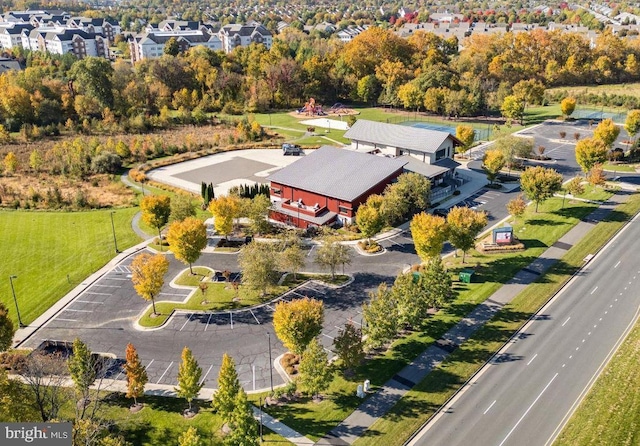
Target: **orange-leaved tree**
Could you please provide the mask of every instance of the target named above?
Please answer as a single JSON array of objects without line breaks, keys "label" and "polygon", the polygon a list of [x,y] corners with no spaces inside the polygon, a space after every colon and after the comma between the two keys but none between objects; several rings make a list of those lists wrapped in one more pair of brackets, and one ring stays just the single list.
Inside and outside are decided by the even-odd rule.
[{"label": "orange-leaved tree", "polygon": [[137,398],[143,396],[145,386],[148,381],[148,378],[145,367],[143,365],[133,344],[129,343],[126,348],[126,362],[124,366],[124,370],[127,377],[127,387],[126,398],[134,398],[134,405],[137,406]]}]

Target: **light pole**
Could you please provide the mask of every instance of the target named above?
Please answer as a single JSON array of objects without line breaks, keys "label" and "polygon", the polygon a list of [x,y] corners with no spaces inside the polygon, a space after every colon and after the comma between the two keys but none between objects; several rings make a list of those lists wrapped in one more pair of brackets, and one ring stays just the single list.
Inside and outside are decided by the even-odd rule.
[{"label": "light pole", "polygon": [[10,282],[14,301],[16,308],[16,310],[20,328],[25,328],[26,326],[27,325],[23,324],[19,310],[18,304],[14,287],[13,283],[13,279],[15,279],[18,277],[15,275],[10,275]]},{"label": "light pole", "polygon": [[115,253],[117,254],[121,251],[118,250],[115,228],[113,216],[115,213],[115,211],[111,211],[110,213],[112,229],[114,244],[115,249]]},{"label": "light pole", "polygon": [[272,354],[270,336],[270,332],[267,332],[269,348],[269,362],[270,380],[270,384],[271,392],[273,392],[273,375],[272,371],[273,369],[272,358]]}]

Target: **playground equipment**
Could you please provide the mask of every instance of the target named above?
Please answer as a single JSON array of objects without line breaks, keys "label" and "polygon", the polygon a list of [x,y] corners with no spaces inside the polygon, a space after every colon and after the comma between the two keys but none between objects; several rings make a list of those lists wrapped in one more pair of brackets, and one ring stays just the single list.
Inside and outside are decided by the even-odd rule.
[{"label": "playground equipment", "polygon": [[304,113],[308,116],[326,116],[326,114],[323,110],[321,105],[316,105],[315,98],[311,98],[305,104],[302,108],[297,111],[299,113]]}]

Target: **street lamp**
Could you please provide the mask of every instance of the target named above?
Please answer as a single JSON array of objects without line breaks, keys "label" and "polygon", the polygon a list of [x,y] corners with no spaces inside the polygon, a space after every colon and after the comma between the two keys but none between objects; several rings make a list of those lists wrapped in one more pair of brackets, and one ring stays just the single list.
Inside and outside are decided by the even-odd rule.
[{"label": "street lamp", "polygon": [[20,328],[24,328],[27,326],[26,325],[22,323],[17,300],[15,291],[13,283],[13,279],[16,279],[17,277],[16,275],[12,275],[8,278],[10,278],[10,282],[14,301],[16,308],[16,310]]},{"label": "street lamp", "polygon": [[118,249],[116,237],[114,222],[113,216],[115,213],[115,211],[111,211],[110,213],[112,229],[114,244],[115,250],[115,252],[117,255],[120,251]]},{"label": "street lamp", "polygon": [[270,384],[271,392],[273,392],[273,375],[272,371],[273,369],[272,358],[272,354],[270,336],[270,332],[267,332],[269,348],[269,362],[270,380]]}]

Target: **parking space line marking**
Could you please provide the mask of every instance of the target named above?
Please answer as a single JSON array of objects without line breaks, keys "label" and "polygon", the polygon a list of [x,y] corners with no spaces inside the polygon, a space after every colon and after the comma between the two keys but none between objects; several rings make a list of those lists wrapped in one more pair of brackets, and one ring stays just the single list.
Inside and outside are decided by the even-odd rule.
[{"label": "parking space line marking", "polygon": [[211,370],[213,366],[213,364],[212,364],[207,371],[200,382],[200,386],[201,385],[204,383],[207,376]]},{"label": "parking space line marking", "polygon": [[93,312],[92,310],[88,310],[76,309],[67,308],[67,309],[62,310],[65,311],[82,312],[88,313]]},{"label": "parking space line marking", "polygon": [[191,317],[196,313],[191,313],[193,314],[190,314],[188,318],[183,325],[179,331],[182,331],[185,326],[186,326],[189,321],[190,323]]},{"label": "parking space line marking", "polygon": [[172,361],[164,372],[156,383],[157,384],[161,383],[160,382],[164,377],[168,371],[171,366],[173,365],[173,361]]},{"label": "parking space line marking", "polygon": [[56,318],[55,320],[60,321],[77,322],[77,320],[71,319],[60,318]]},{"label": "parking space line marking", "polygon": [[213,314],[212,312],[209,316],[209,317],[205,326],[204,331],[207,331],[208,326],[211,319],[213,315]]},{"label": "parking space line marking", "polygon": [[119,288],[122,286],[110,285],[94,284],[93,287],[108,287]]},{"label": "parking space line marking", "polygon": [[228,314],[230,315],[230,319],[231,329],[233,329],[233,316],[232,318],[233,313],[231,312]]},{"label": "parking space line marking", "polygon": [[109,277],[105,277],[106,280],[116,280],[123,281],[127,281],[130,280],[125,278]]},{"label": "parking space line marking", "polygon": [[168,293],[160,292],[159,295],[165,295],[176,296],[187,297],[188,295],[189,294],[172,293]]},{"label": "parking space line marking", "polygon": [[111,296],[111,294],[107,293],[95,292],[89,291],[85,291],[84,294],[102,295],[105,296]]},{"label": "parking space line marking", "polygon": [[77,300],[74,302],[83,303],[98,304],[102,305],[105,303],[103,302],[89,301],[81,300]]},{"label": "parking space line marking", "polygon": [[362,324],[352,320],[350,322],[355,324],[361,326]]},{"label": "parking space line marking", "polygon": [[334,339],[334,338],[324,333],[322,333],[322,335],[330,339]]},{"label": "parking space line marking", "polygon": [[309,251],[309,254],[308,252],[307,256],[308,258],[311,254],[315,246],[314,244]]},{"label": "parking space line marking", "polygon": [[266,309],[267,308],[272,311],[276,311],[275,310],[272,306],[268,305],[266,305]]},{"label": "parking space line marking", "polygon": [[120,377],[124,372],[124,370],[120,371],[120,373],[116,376],[115,380],[118,380]]},{"label": "parking space line marking", "polygon": [[145,372],[154,361],[156,359],[152,359],[147,365],[145,368]]},{"label": "parking space line marking", "polygon": [[250,312],[258,324],[261,325],[261,323],[260,322],[251,309],[249,309]]}]

